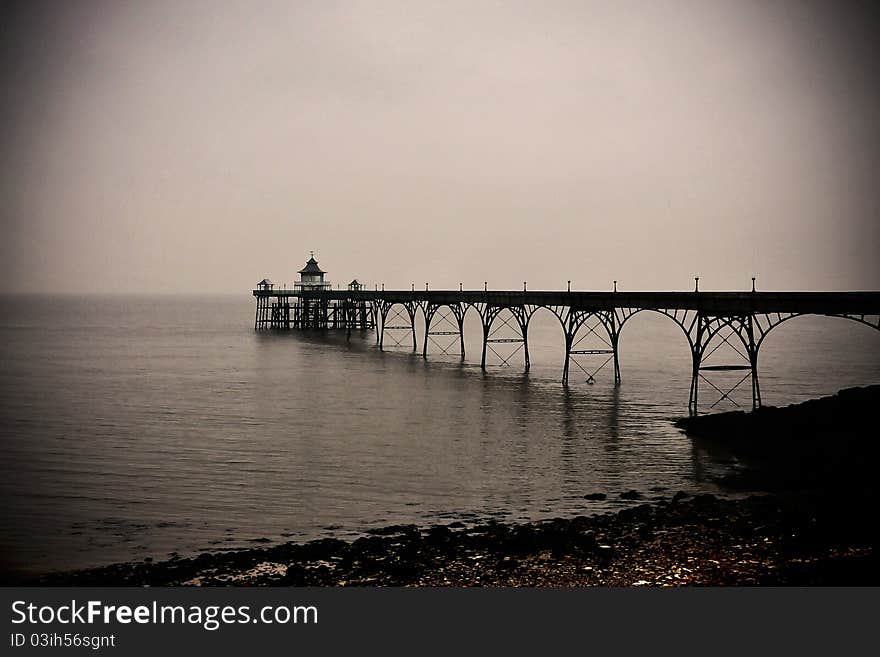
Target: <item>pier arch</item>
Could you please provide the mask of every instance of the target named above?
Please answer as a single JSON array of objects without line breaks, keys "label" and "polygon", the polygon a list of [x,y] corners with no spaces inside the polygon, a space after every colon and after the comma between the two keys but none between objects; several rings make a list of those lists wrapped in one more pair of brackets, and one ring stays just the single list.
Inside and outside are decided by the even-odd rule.
[{"label": "pier arch", "polygon": [[559,375],[565,352],[565,332],[564,325],[557,312],[545,306],[535,306],[531,309],[528,319],[527,331],[529,346],[530,367],[537,367],[544,371],[552,369],[555,377]]},{"label": "pier arch", "polygon": [[427,357],[430,347],[443,355],[450,355],[456,351],[456,346],[461,359],[465,358],[464,322],[468,304],[458,303],[432,303],[428,301],[423,301],[419,305],[422,312],[423,324],[423,357]]},{"label": "pier arch", "polygon": [[568,385],[572,365],[586,375],[585,382],[592,385],[595,381],[595,376],[609,364],[613,366],[614,386],[620,385],[620,375],[618,355],[618,339],[619,333],[616,318],[613,311],[563,307],[552,309],[562,323],[565,345],[565,352],[562,381],[563,385]]},{"label": "pier arch", "polygon": [[690,349],[693,350],[693,341],[691,337],[690,331],[696,318],[696,313],[688,311],[682,311],[658,308],[622,308],[615,311],[618,324],[618,334],[620,334],[625,324],[632,318],[641,313],[655,313],[663,316],[673,321],[682,331]]},{"label": "pier arch", "polygon": [[[635,315],[647,312],[657,313],[670,319],[684,332],[691,354],[691,378],[688,407],[690,415],[698,412],[699,389],[701,380],[720,396],[709,407],[714,408],[723,402],[732,404],[735,408],[743,406],[732,396],[748,380],[750,380],[752,409],[761,406],[761,399],[758,375],[758,356],[756,325],[752,314],[736,315],[712,314],[689,308],[640,307],[642,308],[617,308],[615,314],[619,319],[621,329]],[[719,358],[726,359],[724,363],[718,363]]]},{"label": "pier arch", "polygon": [[509,367],[512,359],[522,350],[525,371],[529,371],[530,363],[528,340],[528,322],[534,310],[526,306],[512,305],[495,305],[478,302],[472,304],[479,314],[482,324],[482,338],[481,369],[486,370],[489,353],[499,360],[501,367]]},{"label": "pier arch", "polygon": [[[680,323],[666,313],[648,309],[648,312],[633,313],[626,321],[626,330],[622,330],[622,326],[618,326],[618,347],[621,375],[628,381],[632,375],[627,374],[627,365],[636,362],[643,363],[642,369],[654,385],[682,391],[685,395],[691,383],[692,367],[692,342]],[[648,381],[635,380],[634,386],[648,385]],[[649,366],[643,367],[647,360]]]},{"label": "pier arch", "polygon": [[808,314],[802,313],[790,313],[782,314],[780,313],[766,314],[760,315],[756,315],[756,321],[760,330],[760,337],[757,342],[758,349],[768,334],[774,329],[784,323],[796,318],[810,316],[849,320],[876,330],[880,331],[880,315],[827,314],[823,315]]},{"label": "pier arch", "polygon": [[763,391],[773,405],[792,403],[804,399],[833,394],[838,390],[866,381],[877,381],[880,374],[880,327],[870,319],[841,315],[817,315],[793,314],[780,318],[766,329],[760,339]]},{"label": "pier arch", "polygon": [[379,346],[380,350],[385,348],[386,333],[392,344],[392,348],[402,347],[410,334],[411,336],[413,352],[417,350],[416,331],[416,319],[417,305],[413,302],[382,301],[379,306],[379,317],[381,321],[379,331]]}]

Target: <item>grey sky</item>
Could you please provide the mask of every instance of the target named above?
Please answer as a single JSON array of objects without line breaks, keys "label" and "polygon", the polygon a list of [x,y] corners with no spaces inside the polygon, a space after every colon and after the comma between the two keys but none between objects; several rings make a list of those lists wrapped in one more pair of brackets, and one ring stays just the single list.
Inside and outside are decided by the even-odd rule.
[{"label": "grey sky", "polygon": [[689,289],[696,273],[705,289],[746,289],[753,274],[764,289],[880,289],[877,173],[880,156],[878,86],[873,47],[876,25],[853,9],[797,2],[641,1],[637,2],[182,2],[174,1],[22,4],[5,23],[2,143],[3,289],[73,291],[239,291],[245,295],[262,276],[291,282],[312,248],[333,281],[385,282],[390,286],[473,287],[552,288],[605,289],[615,277],[624,289]]}]

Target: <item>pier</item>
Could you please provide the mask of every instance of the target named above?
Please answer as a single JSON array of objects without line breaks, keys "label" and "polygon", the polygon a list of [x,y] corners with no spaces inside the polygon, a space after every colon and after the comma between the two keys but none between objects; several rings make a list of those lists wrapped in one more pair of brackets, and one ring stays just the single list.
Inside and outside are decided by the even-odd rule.
[{"label": "pier", "polygon": [[[266,278],[252,291],[256,301],[255,330],[344,330],[348,333],[375,329],[378,348],[383,349],[388,336],[398,347],[411,338],[413,350],[427,357],[430,345],[447,354],[457,344],[461,358],[465,355],[464,324],[466,313],[476,311],[482,326],[481,367],[485,372],[487,353],[494,352],[506,366],[521,350],[526,371],[530,366],[528,338],[529,322],[539,309],[546,309],[560,321],[565,345],[561,384],[568,385],[572,365],[579,367],[591,383],[596,373],[607,365],[613,366],[614,384],[620,385],[619,339],[626,322],[639,312],[656,312],[669,318],[683,331],[691,350],[692,372],[688,406],[690,415],[697,415],[701,380],[720,396],[713,407],[741,386],[750,383],[753,410],[761,406],[758,351],[769,333],[784,322],[803,315],[839,317],[880,330],[880,292],[757,292],[752,278],[752,292],[700,292],[698,277],[692,292],[617,292],[615,283],[611,292],[570,291],[552,291],[506,290],[464,290],[462,286],[457,290],[415,290],[366,289],[355,280],[344,289],[333,290],[323,279],[323,274],[312,257],[300,274],[303,279],[291,288],[278,288]],[[731,387],[720,388],[712,379],[712,373],[741,372],[743,376]],[[707,358],[725,344],[735,356],[731,363],[706,362]],[[421,343],[417,340],[416,319],[420,312],[425,323]],[[600,343],[597,349],[580,347],[587,336]],[[515,346],[513,353],[503,355],[498,352],[501,344]],[[600,365],[587,368],[582,363],[591,359]],[[453,339],[448,345],[438,341]]]}]

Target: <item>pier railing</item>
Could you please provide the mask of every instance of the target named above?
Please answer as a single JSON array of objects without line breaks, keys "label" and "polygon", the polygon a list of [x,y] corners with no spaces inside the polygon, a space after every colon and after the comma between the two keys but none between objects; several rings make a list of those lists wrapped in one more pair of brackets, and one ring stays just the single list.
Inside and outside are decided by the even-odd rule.
[{"label": "pier railing", "polygon": [[674,308],[723,313],[751,313],[791,312],[834,315],[844,313],[871,315],[880,313],[880,292],[865,291],[847,292],[615,292],[564,291],[422,290],[335,290],[329,287],[322,289],[303,286],[293,288],[257,289],[252,291],[255,297],[275,297],[304,296],[330,300],[344,300],[382,301],[395,303],[422,302],[445,305],[449,303],[487,303],[500,306],[519,305],[523,304],[544,306],[557,305],[600,309],[623,308],[667,309]]}]

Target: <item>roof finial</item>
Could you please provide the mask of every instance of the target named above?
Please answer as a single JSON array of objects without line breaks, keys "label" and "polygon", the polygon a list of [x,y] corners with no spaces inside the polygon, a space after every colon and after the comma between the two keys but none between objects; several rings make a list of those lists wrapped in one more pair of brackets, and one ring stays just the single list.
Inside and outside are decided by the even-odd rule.
[{"label": "roof finial", "polygon": [[314,256],[314,251],[312,251],[314,250],[310,251],[310,257],[313,258]]}]

